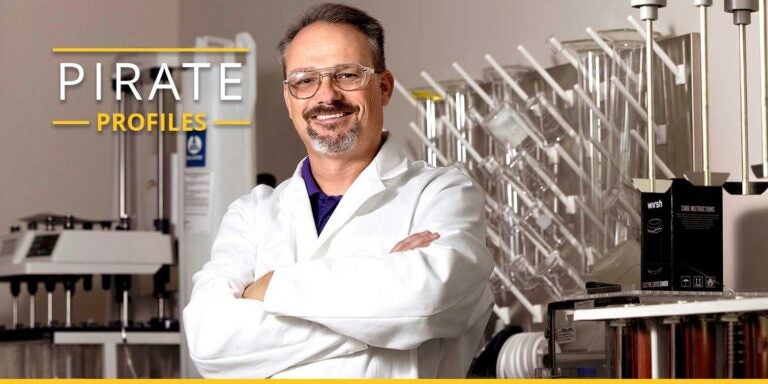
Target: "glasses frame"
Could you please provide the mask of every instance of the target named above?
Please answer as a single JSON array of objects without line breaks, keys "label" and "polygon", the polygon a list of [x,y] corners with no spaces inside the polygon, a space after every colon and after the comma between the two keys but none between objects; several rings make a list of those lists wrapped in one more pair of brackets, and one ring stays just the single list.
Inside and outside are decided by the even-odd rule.
[{"label": "glasses frame", "polygon": [[[317,93],[322,85],[324,77],[328,76],[331,80],[331,84],[338,89],[344,91],[355,91],[361,89],[367,85],[370,80],[371,75],[381,73],[381,71],[377,71],[372,68],[364,66],[358,63],[346,63],[324,68],[293,72],[291,75],[298,73],[311,73],[320,72],[320,78],[314,91],[312,94],[306,97],[298,97],[294,92],[288,79],[283,80],[283,85],[287,87],[291,96],[297,99],[302,100],[308,99],[314,97]],[[357,66],[361,68],[364,77],[363,78],[360,86],[352,89],[345,89],[340,86],[334,76],[331,76],[338,68],[346,66]]]}]

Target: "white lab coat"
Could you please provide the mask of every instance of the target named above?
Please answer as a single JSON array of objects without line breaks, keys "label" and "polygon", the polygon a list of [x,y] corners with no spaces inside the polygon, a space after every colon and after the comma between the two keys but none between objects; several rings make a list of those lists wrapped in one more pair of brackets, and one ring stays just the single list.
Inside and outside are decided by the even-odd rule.
[{"label": "white lab coat", "polygon": [[[193,277],[194,288],[183,317],[190,353],[200,373],[207,377],[464,377],[481,340],[494,301],[487,283],[494,264],[485,245],[484,193],[455,168],[436,168],[407,160],[392,140],[387,140],[373,161],[350,186],[318,238],[307,193],[298,165],[294,176],[274,189],[260,185],[231,205],[223,220],[212,250],[212,259]],[[442,235],[428,247],[397,253],[388,252],[399,241],[425,229]],[[264,302],[239,298],[247,284],[274,269]]]}]

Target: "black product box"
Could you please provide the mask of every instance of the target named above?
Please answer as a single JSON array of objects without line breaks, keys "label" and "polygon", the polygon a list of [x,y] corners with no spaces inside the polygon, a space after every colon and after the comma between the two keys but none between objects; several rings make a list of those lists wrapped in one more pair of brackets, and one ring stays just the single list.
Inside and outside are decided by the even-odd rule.
[{"label": "black product box", "polygon": [[[668,189],[662,193],[641,193],[642,217],[641,287],[645,290],[708,291],[722,291],[723,267],[723,209],[722,186],[696,186],[684,179],[673,179]],[[657,183],[664,183],[668,185],[670,181],[658,180]]]}]

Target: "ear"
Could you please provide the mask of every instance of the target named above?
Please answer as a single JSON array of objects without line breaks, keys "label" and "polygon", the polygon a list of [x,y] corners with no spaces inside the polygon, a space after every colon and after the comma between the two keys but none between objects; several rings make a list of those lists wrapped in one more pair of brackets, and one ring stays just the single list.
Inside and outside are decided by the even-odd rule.
[{"label": "ear", "polygon": [[380,88],[381,92],[382,100],[382,105],[387,106],[391,98],[394,88],[394,77],[392,73],[388,70],[384,70],[381,74]]}]

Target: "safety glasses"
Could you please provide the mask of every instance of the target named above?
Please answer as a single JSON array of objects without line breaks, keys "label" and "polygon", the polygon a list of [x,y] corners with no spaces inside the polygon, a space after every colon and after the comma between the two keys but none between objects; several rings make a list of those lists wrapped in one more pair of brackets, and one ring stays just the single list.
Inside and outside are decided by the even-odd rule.
[{"label": "safety glasses", "polygon": [[301,99],[307,99],[313,97],[319,89],[323,81],[323,77],[328,76],[335,87],[344,91],[353,91],[363,88],[368,82],[372,74],[377,73],[374,69],[360,65],[360,64],[353,63],[338,65],[333,67],[303,71],[296,71],[289,74],[287,79],[282,82],[288,87],[289,92],[294,98]]}]

